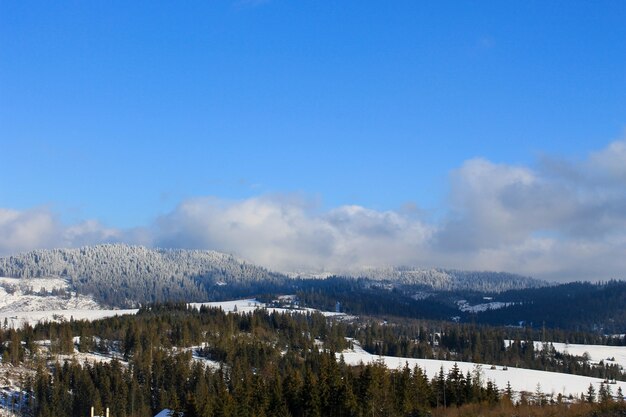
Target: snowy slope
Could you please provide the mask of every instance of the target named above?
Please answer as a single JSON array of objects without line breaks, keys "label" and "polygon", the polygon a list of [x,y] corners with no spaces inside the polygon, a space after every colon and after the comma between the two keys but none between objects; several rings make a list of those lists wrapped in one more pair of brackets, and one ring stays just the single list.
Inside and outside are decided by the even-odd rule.
[{"label": "snowy slope", "polygon": [[74,290],[81,294],[90,294],[99,302],[108,306],[130,308],[155,300],[180,300],[199,301],[207,298],[206,289],[212,286],[238,282],[268,281],[279,282],[288,279],[283,275],[272,272],[231,255],[212,251],[173,249],[157,249],[119,244],[104,244],[70,249],[38,250],[7,257],[0,257],[0,275],[21,278],[48,276],[67,278]]},{"label": "snowy slope", "polygon": [[[70,319],[79,320],[94,320],[121,315],[132,315],[137,313],[139,309],[100,309],[95,303],[96,307],[92,309],[78,308],[70,308],[55,310],[50,309],[46,310],[30,311],[5,311],[0,308],[0,323],[4,323],[6,317],[8,326],[13,327],[21,327],[28,322],[31,326],[48,321],[69,321]],[[260,309],[264,309],[269,313],[275,312],[282,313],[306,314],[318,311],[318,310],[308,308],[304,309],[293,309],[269,307],[262,303],[254,299],[244,299],[220,302],[191,303],[187,305],[198,309],[202,306],[220,308],[226,312],[248,313]],[[342,313],[319,311],[322,314],[328,317],[333,316],[338,316],[349,317]]]},{"label": "snowy slope", "polygon": [[[456,364],[463,373],[472,372],[479,366],[485,381],[490,380],[496,384],[500,389],[504,389],[509,381],[513,390],[517,392],[525,391],[533,394],[539,386],[542,393],[556,395],[560,394],[578,396],[587,391],[589,384],[593,385],[598,393],[600,383],[604,381],[597,378],[519,368],[509,368],[505,372],[501,365],[491,370],[491,365],[466,362],[455,362],[451,361],[380,356],[367,353],[355,342],[353,350],[347,350],[338,355],[343,355],[345,362],[351,365],[381,361],[390,369],[403,368],[407,363],[411,369],[416,365],[425,371],[429,378],[434,377],[443,366],[445,374]],[[618,381],[616,385],[610,384],[611,389],[614,395],[620,385],[626,393],[626,382]]]},{"label": "snowy slope", "polygon": [[[585,353],[589,354],[590,362],[598,364],[601,360],[608,364],[617,364],[626,369],[626,346],[587,345],[583,344],[551,343],[557,352],[566,353],[577,356],[583,356]],[[534,347],[536,351],[543,349],[543,343],[535,340]],[[509,346],[513,341],[509,340],[504,342]]]},{"label": "snowy slope", "polygon": [[15,328],[21,327],[27,323],[33,326],[39,323],[57,321],[55,322],[68,321],[71,319],[78,320],[95,320],[103,318],[112,317],[117,315],[136,314],[138,310],[134,309],[104,310],[98,309],[88,310],[90,309],[66,309],[62,310],[49,310],[35,311],[13,312],[0,312],[0,322],[4,323],[6,317],[8,326]]},{"label": "snowy slope", "polygon": [[6,318],[7,325],[14,327],[20,327],[26,323],[34,324],[45,321],[58,321],[74,319],[93,319],[128,313],[127,311],[117,310],[101,310],[99,304],[90,297],[71,292],[67,280],[55,277],[41,278],[14,278],[0,277],[0,323],[4,324]]},{"label": "snowy slope", "polygon": [[319,312],[327,317],[336,316],[345,316],[345,314],[341,313],[322,311],[310,308],[287,308],[269,307],[255,299],[243,299],[237,300],[219,302],[190,303],[189,306],[200,309],[203,306],[215,308],[219,308],[226,312],[249,313],[259,309],[264,309],[269,313],[277,312],[280,313],[300,313],[304,314],[308,313]]},{"label": "snowy slope", "polygon": [[[80,295],[70,291],[67,280],[59,278],[35,278],[23,279],[0,277],[0,312],[51,310],[80,309],[95,309],[100,307],[91,297]],[[66,291],[66,296],[56,295],[51,294],[53,290],[61,291]]]},{"label": "snowy slope", "polygon": [[487,303],[482,303],[474,305],[470,305],[466,300],[458,300],[457,304],[460,311],[474,313],[484,312],[490,310],[495,310],[507,307],[516,304],[515,302],[500,302],[494,301]]}]

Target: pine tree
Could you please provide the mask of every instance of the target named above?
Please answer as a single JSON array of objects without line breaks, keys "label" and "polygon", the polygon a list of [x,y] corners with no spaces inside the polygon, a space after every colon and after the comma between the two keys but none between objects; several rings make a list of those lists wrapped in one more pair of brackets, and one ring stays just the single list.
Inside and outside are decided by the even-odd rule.
[{"label": "pine tree", "polygon": [[513,396],[513,391],[509,380],[507,383],[505,390],[505,396],[510,400],[512,400]]},{"label": "pine tree", "polygon": [[318,385],[316,377],[309,368],[305,372],[304,384],[302,388],[301,399],[302,397],[302,415],[305,417],[321,417],[321,408]]},{"label": "pine tree", "polygon": [[590,403],[591,403],[595,402],[596,398],[596,393],[595,389],[591,383],[590,383],[588,388],[587,390],[586,401]]}]

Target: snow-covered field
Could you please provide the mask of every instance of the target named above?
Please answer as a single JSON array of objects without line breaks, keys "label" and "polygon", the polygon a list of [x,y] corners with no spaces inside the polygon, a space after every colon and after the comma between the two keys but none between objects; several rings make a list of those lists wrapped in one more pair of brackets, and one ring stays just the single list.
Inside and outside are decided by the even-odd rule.
[{"label": "snow-covered field", "polygon": [[209,359],[200,355],[199,350],[207,347],[208,345],[205,343],[202,344],[185,348],[175,348],[176,351],[180,352],[184,352],[191,351],[192,355],[192,361],[202,364],[206,368],[210,368],[214,370],[218,370],[223,364],[217,361]]},{"label": "snow-covered field", "polygon": [[[608,364],[617,364],[626,369],[626,346],[587,345],[583,344],[551,343],[557,352],[566,353],[577,356],[583,356],[586,352],[589,356],[590,362],[596,364],[602,361]],[[535,350],[539,350],[543,349],[543,343],[535,340],[534,345]],[[508,347],[513,341],[509,340],[505,342]]]},{"label": "snow-covered field", "polygon": [[68,321],[73,318],[75,320],[95,320],[103,318],[112,317],[117,315],[136,314],[138,310],[136,309],[103,310],[99,309],[66,309],[62,310],[25,311],[9,312],[0,312],[0,322],[3,323],[6,317],[7,323],[10,327],[17,328],[21,327],[27,323],[33,326],[39,323],[54,321]]},{"label": "snow-covered field", "polygon": [[219,308],[226,312],[248,313],[260,309],[266,309],[268,313],[278,312],[279,313],[308,313],[319,312],[327,317],[342,316],[346,315],[342,313],[324,311],[308,308],[289,308],[269,307],[255,299],[243,299],[241,300],[236,300],[220,302],[190,303],[189,306],[200,309],[203,306]]},{"label": "snow-covered field", "polygon": [[[48,321],[90,320],[94,320],[121,315],[132,315],[137,313],[139,309],[100,309],[96,303],[94,308],[73,308],[57,309],[43,308],[37,311],[33,310],[8,310],[0,309],[0,325],[3,324],[6,318],[8,326],[15,328],[20,327],[28,323],[32,326]],[[295,309],[268,307],[264,304],[254,299],[244,299],[220,302],[192,303],[188,305],[198,309],[202,306],[220,308],[226,312],[248,313],[260,309],[265,309],[270,313],[274,312],[283,313],[312,313],[320,310],[305,308],[299,308]],[[345,314],[333,312],[319,311],[327,317],[336,316],[348,317]],[[0,299],[2,295],[0,292]]]},{"label": "snow-covered field", "polygon": [[[92,320],[122,314],[135,314],[137,310],[102,310],[100,305],[89,296],[79,295],[70,291],[68,283],[65,279],[56,277],[40,278],[16,278],[0,277],[0,325],[4,324],[6,319],[7,326],[20,327],[27,323],[34,325],[40,322],[49,321],[60,321],[74,319],[79,320],[83,319]],[[55,290],[55,294],[51,293]]]},{"label": "snow-covered field", "polygon": [[[358,343],[354,343],[354,349],[345,351],[338,355],[343,355],[345,362],[351,365],[381,361],[390,369],[395,369],[403,367],[407,364],[412,368],[417,365],[426,372],[429,378],[434,377],[443,366],[445,374],[456,364],[463,373],[472,372],[479,366],[481,374],[485,381],[490,380],[496,384],[502,390],[510,383],[513,390],[517,392],[525,391],[531,393],[536,393],[538,386],[543,393],[556,395],[561,394],[565,396],[579,396],[586,391],[591,383],[597,392],[603,379],[551,372],[511,367],[504,371],[502,365],[491,370],[491,365],[452,361],[379,356],[368,353],[361,348]],[[614,395],[615,395],[619,386],[626,392],[626,382],[619,381],[615,384],[609,385]]]}]

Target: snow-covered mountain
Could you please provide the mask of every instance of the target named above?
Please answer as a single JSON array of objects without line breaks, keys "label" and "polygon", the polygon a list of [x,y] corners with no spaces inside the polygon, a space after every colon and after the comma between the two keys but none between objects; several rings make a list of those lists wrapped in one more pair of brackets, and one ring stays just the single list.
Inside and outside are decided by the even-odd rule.
[{"label": "snow-covered mountain", "polygon": [[354,273],[350,275],[378,280],[389,281],[410,285],[422,285],[427,288],[446,291],[455,290],[466,290],[490,292],[500,292],[510,290],[542,287],[548,285],[547,282],[524,276],[503,272],[479,271],[467,271],[435,268],[429,269],[423,269],[412,267],[391,267],[387,268],[365,269]]},{"label": "snow-covered mountain", "polygon": [[[22,254],[0,258],[0,276],[24,279],[49,278],[59,278],[67,282],[67,290],[91,297],[99,304],[120,307],[134,307],[141,303],[170,300],[191,301],[206,301],[209,295],[225,284],[249,285],[256,283],[283,285],[289,281],[288,276],[247,262],[231,255],[213,251],[174,249],[157,249],[119,244],[105,244],[74,249],[37,250]],[[515,289],[544,286],[545,282],[513,274],[488,272],[474,272],[438,269],[397,268],[363,270],[351,276],[420,286],[434,290],[469,290],[495,292]]]},{"label": "snow-covered mountain", "polygon": [[151,249],[139,246],[132,246],[121,244],[105,244],[75,249],[38,250],[18,255],[0,258],[0,276],[20,278],[59,277],[67,280],[71,289],[81,294],[92,294],[100,303],[117,306],[132,306],[138,303],[170,300],[203,301],[207,299],[207,289],[214,285],[233,282],[284,280],[287,277],[246,262],[231,255],[212,251],[173,249]]}]

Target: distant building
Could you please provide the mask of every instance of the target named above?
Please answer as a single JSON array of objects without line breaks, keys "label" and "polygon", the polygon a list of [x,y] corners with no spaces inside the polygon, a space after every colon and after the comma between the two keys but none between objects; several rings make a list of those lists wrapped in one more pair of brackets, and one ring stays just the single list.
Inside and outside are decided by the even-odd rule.
[{"label": "distant building", "polygon": [[165,417],[178,416],[178,415],[182,416],[185,414],[181,413],[177,413],[173,410],[169,409],[163,409],[156,415],[153,417]]}]

